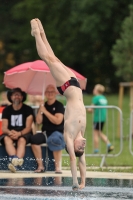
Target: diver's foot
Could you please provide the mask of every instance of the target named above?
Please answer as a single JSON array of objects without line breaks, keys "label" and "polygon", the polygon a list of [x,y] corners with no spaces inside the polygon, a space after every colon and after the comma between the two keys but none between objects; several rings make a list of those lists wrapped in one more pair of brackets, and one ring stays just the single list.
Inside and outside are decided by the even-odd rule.
[{"label": "diver's foot", "polygon": [[42,24],[40,20],[37,18],[36,17],[36,21],[37,21],[40,32],[40,33],[44,33],[44,29]]},{"label": "diver's foot", "polygon": [[30,21],[31,25],[31,34],[33,37],[37,34],[40,34],[40,31],[37,20],[35,19],[34,19]]}]

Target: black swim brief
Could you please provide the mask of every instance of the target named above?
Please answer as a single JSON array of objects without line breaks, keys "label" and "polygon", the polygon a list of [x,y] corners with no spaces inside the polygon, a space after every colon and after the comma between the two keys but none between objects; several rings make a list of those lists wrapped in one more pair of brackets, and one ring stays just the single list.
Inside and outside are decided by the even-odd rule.
[{"label": "black swim brief", "polygon": [[70,77],[72,78],[61,86],[56,88],[58,89],[56,90],[60,91],[58,92],[63,95],[64,91],[70,86],[75,86],[80,88],[80,84],[79,83],[75,77]]}]

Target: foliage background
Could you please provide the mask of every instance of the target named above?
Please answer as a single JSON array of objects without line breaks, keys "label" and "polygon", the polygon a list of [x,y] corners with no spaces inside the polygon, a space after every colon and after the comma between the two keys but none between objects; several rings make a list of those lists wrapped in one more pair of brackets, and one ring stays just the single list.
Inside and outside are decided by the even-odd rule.
[{"label": "foliage background", "polygon": [[[86,90],[87,94],[91,92],[94,84],[101,83],[105,85],[109,92],[117,92],[118,90],[119,82],[124,80],[122,76],[116,77],[116,66],[112,63],[111,50],[117,39],[119,39],[123,20],[129,15],[129,5],[133,3],[133,0],[105,0],[51,0],[47,1],[41,0],[11,0],[0,0],[0,23],[1,27],[0,34],[0,81],[2,84],[3,78],[3,72],[12,67],[21,63],[35,60],[39,58],[36,51],[35,42],[33,37],[31,37],[30,30],[30,20],[36,17],[40,18],[44,26],[47,37],[57,57],[66,65],[73,68],[88,78],[88,82]],[[4,87],[1,83],[0,87],[0,91],[4,89]]]}]

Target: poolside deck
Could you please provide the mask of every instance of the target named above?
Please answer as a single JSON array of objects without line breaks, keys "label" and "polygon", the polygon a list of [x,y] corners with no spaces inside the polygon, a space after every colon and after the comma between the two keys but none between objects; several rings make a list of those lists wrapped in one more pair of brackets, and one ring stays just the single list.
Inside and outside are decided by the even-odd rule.
[{"label": "poolside deck", "polygon": [[[9,171],[0,171],[0,177],[1,179],[8,178],[26,178],[43,177],[70,177],[72,176],[70,170],[62,170],[62,174],[54,174],[56,173],[49,171],[51,172],[40,173],[36,173],[29,171],[20,171],[16,173],[12,173]],[[89,178],[100,178],[117,179],[133,179],[133,173],[114,172],[101,172],[91,171],[87,171],[86,173],[86,177]],[[78,172],[78,178],[79,176],[79,170]]]}]

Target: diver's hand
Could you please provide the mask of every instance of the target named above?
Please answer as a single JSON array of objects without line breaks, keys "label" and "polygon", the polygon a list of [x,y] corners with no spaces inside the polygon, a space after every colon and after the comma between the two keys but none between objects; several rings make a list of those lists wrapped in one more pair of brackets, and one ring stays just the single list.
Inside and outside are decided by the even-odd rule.
[{"label": "diver's hand", "polygon": [[83,189],[85,186],[84,182],[83,184],[82,182],[79,186],[79,189]]},{"label": "diver's hand", "polygon": [[74,191],[78,191],[79,187],[79,185],[77,184],[73,184],[72,189]]}]

